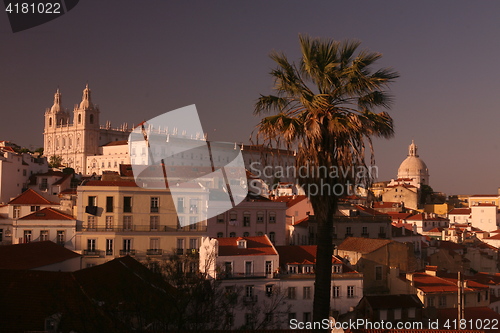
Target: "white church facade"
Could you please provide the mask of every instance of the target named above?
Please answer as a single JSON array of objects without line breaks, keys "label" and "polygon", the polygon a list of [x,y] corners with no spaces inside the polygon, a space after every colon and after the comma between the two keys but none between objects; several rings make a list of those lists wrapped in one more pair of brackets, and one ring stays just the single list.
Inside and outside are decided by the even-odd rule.
[{"label": "white church facade", "polygon": [[109,122],[104,126],[100,126],[99,121],[100,111],[98,107],[92,103],[91,96],[91,91],[87,85],[83,91],[82,101],[74,107],[72,121],[69,111],[62,106],[62,96],[58,88],[54,97],[54,103],[51,108],[47,108],[45,114],[44,139],[44,152],[45,156],[50,157],[56,155],[62,157],[62,165],[73,168],[78,173],[85,174],[92,174],[90,167],[87,161],[88,157],[102,154],[100,147],[108,143],[121,140],[127,140],[130,130],[126,124],[122,125],[120,128],[112,129]]}]

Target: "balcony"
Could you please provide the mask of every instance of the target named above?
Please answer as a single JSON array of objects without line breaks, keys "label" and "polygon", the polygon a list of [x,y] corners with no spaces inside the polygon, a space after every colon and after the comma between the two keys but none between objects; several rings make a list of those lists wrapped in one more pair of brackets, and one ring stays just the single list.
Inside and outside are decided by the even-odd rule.
[{"label": "balcony", "polygon": [[162,249],[148,249],[146,252],[147,255],[152,256],[161,256],[163,253]]},{"label": "balcony", "polygon": [[196,225],[196,230],[191,229],[191,226],[187,226],[182,228],[170,225],[161,225],[155,226],[157,230],[152,230],[150,225],[132,225],[111,227],[107,227],[103,225],[99,226],[99,225],[88,227],[83,227],[77,231],[94,232],[162,232],[170,232],[174,233],[183,232],[206,232],[207,228],[206,226],[202,226]]},{"label": "balcony", "polygon": [[83,250],[83,255],[87,257],[100,257],[102,251],[93,249],[85,249],[87,250]]},{"label": "balcony", "polygon": [[127,256],[125,255],[135,256],[136,252],[134,249],[127,249],[129,250],[122,249],[124,250],[120,250],[120,256]]},{"label": "balcony", "polygon": [[386,233],[379,233],[378,236],[378,238],[386,238]]},{"label": "balcony", "polygon": [[251,296],[244,296],[243,299],[244,304],[252,304],[257,302],[258,300],[258,299],[257,295],[253,295]]},{"label": "balcony", "polygon": [[182,248],[177,248],[176,250],[176,254],[179,255],[183,255],[184,253],[184,249]]}]

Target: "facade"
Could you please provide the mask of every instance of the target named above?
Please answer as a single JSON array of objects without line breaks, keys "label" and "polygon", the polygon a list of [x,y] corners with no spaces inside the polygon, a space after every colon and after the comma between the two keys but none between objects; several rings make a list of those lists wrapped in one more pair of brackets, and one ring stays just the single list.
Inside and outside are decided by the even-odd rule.
[{"label": "facade", "polygon": [[472,226],[481,230],[489,232],[499,229],[498,224],[500,220],[500,215],[499,210],[497,205],[492,203],[483,203],[475,202],[470,205],[471,213],[471,222]]},{"label": "facade", "polygon": [[43,157],[37,157],[28,153],[16,153],[13,148],[9,146],[0,146],[0,203],[7,203],[14,197],[20,194],[23,190],[27,188],[30,176],[36,173],[40,173],[47,172],[48,168],[47,160]]},{"label": "facade", "polygon": [[256,196],[248,195],[247,198],[235,207],[218,215],[208,219],[207,226],[207,232],[209,236],[214,238],[233,237],[250,237],[267,235],[273,244],[278,245],[287,245],[287,225],[285,217],[286,213],[286,204],[282,202],[276,202],[261,196]]},{"label": "facade", "polygon": [[184,226],[187,221],[200,221],[201,211],[206,206],[207,196],[206,190],[202,187],[184,188],[176,189],[185,192],[185,196],[179,198],[183,203],[177,203],[185,209],[178,216],[169,191],[165,190],[156,190],[138,187],[135,182],[126,180],[102,180],[100,181],[89,181],[78,187],[77,192],[77,229],[75,250],[83,254],[85,264],[90,265],[99,264],[114,258],[126,255],[130,255],[141,261],[149,259],[163,259],[174,253],[180,255],[197,254],[200,243],[201,237],[206,234],[206,221],[199,222]]},{"label": "facade", "polygon": [[407,218],[406,219],[407,222],[416,225],[416,232],[421,233],[427,232],[435,228],[449,228],[449,220],[445,218],[440,217],[435,214],[424,213],[420,213]]},{"label": "facade", "polygon": [[398,179],[410,179],[414,181],[420,185],[429,185],[429,174],[427,166],[419,156],[417,152],[417,144],[416,146],[413,140],[409,148],[408,155],[406,159],[402,162],[398,170]]},{"label": "facade", "polygon": [[345,240],[338,246],[337,251],[338,256],[343,259],[356,270],[363,274],[364,281],[363,284],[365,294],[380,294],[389,293],[389,273],[391,267],[396,267],[406,272],[413,271],[418,268],[418,263],[414,255],[413,246],[386,239],[377,239],[350,237]]},{"label": "facade", "polygon": [[126,124],[116,129],[112,129],[109,121],[106,126],[101,126],[99,122],[100,112],[99,108],[92,103],[91,95],[91,91],[87,85],[83,92],[82,101],[74,107],[72,121],[69,111],[63,108],[62,103],[62,96],[58,88],[54,96],[54,102],[51,108],[47,108],[45,114],[44,141],[44,154],[49,157],[56,155],[61,156],[63,165],[74,169],[77,173],[86,174],[90,174],[90,168],[87,162],[87,156],[99,155],[99,147],[110,142],[128,139],[127,138],[130,132]]},{"label": "facade", "polygon": [[455,208],[448,212],[448,218],[450,221],[450,223],[457,224],[469,224],[471,221],[471,209],[469,208]]},{"label": "facade", "polygon": [[[274,246],[266,236],[253,237],[223,238],[215,239],[205,238],[200,249],[200,270],[220,282],[220,287],[231,293],[235,293],[241,296],[242,304],[235,308],[232,328],[240,328],[253,329],[260,325],[266,328],[289,328],[289,320],[294,319],[301,321],[311,321],[314,290],[314,270],[316,250],[316,246]],[[363,278],[361,274],[348,267],[338,258],[332,257],[332,288],[331,311],[333,315],[347,312],[358,303],[362,296],[363,284]]]}]

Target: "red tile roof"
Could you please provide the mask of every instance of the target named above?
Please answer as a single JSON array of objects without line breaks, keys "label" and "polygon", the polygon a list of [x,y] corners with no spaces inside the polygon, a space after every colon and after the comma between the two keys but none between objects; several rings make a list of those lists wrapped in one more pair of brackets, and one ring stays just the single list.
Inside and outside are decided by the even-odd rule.
[{"label": "red tile roof", "polygon": [[18,220],[75,220],[76,218],[68,214],[62,212],[58,210],[51,208],[44,208],[40,210],[32,213],[21,218]]},{"label": "red tile roof", "polygon": [[401,207],[401,203],[399,202],[390,202],[384,201],[386,202],[373,202],[373,207],[374,209],[381,208],[397,208]]},{"label": "red tile roof", "polygon": [[411,216],[413,214],[409,213],[401,213],[393,212],[389,212],[385,214],[389,215],[393,220],[397,219],[400,220],[404,220]]},{"label": "red tile roof", "polygon": [[[450,278],[446,278],[435,276],[424,273],[413,273],[413,285],[417,288],[421,290],[426,293],[456,292],[458,289],[457,283],[457,279]],[[471,291],[484,289],[488,289],[488,286],[469,280],[467,282],[467,286],[463,289],[466,291]]]},{"label": "red tile roof", "polygon": [[287,206],[287,207],[291,207],[307,198],[307,196],[303,195],[295,195],[291,196],[279,196],[274,198],[273,201],[280,202],[286,202]]},{"label": "red tile roof", "polygon": [[42,242],[35,242],[20,244],[0,246],[0,269],[33,269],[62,262],[74,258],[82,256],[50,241],[44,241]]},{"label": "red tile roof", "polygon": [[430,214],[428,214],[420,213],[407,218],[407,220],[416,221],[425,221],[423,220],[430,221],[449,221],[449,219],[444,218],[437,216],[431,217]]},{"label": "red tile roof", "polygon": [[354,205],[357,209],[371,215],[375,215],[379,216],[383,215],[384,216],[388,216],[388,214],[384,213],[382,213],[374,209],[370,208],[360,205]]},{"label": "red tile roof", "polygon": [[309,216],[306,217],[300,220],[296,221],[295,222],[293,225],[295,227],[302,227],[307,228],[309,224]]},{"label": "red tile roof", "polygon": [[352,251],[362,253],[370,253],[392,242],[391,240],[383,239],[362,238],[358,237],[348,237],[338,246],[338,250],[347,251]]},{"label": "red tile roof", "polygon": [[454,208],[447,214],[460,215],[470,215],[471,213],[471,209],[469,208]]},{"label": "red tile roof", "polygon": [[29,189],[19,195],[15,198],[11,200],[8,204],[13,205],[60,205],[57,203],[55,203],[48,200],[38,193],[31,189]]},{"label": "red tile roof", "polygon": [[[218,238],[219,247],[218,256],[242,256],[265,255],[278,255],[274,247],[270,241],[266,236],[254,236],[256,237],[222,238]],[[238,248],[237,241],[243,239],[247,241],[247,245],[246,248]]]},{"label": "red tile roof", "polygon": [[466,247],[465,246],[460,244],[449,241],[440,241],[437,247],[442,249],[455,250],[462,250]]}]

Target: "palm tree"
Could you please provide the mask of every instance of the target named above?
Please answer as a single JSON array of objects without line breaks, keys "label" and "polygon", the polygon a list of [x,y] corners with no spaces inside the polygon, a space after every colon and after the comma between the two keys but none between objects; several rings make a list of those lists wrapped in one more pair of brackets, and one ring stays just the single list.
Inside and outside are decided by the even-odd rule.
[{"label": "palm tree", "polygon": [[283,53],[273,52],[270,56],[278,65],[270,74],[275,80],[274,95],[261,95],[255,106],[255,114],[272,113],[261,120],[257,127],[257,140],[263,140],[266,145],[276,145],[297,150],[296,163],[299,170],[299,181],[310,199],[318,226],[316,272],[313,313],[313,320],[317,322],[329,317],[330,312],[331,268],[333,250],[332,237],[334,218],[339,198],[353,189],[353,184],[368,185],[371,180],[370,174],[357,171],[368,170],[365,160],[365,147],[368,146],[371,154],[370,164],[374,163],[371,137],[390,138],[393,134],[393,122],[388,113],[375,110],[389,108],[391,98],[384,89],[399,75],[391,69],[384,68],[373,71],[369,67],[381,58],[381,54],[358,49],[360,42],[328,40],[299,35],[301,58],[298,63],[290,62]]}]

